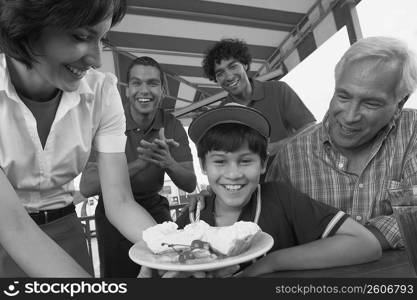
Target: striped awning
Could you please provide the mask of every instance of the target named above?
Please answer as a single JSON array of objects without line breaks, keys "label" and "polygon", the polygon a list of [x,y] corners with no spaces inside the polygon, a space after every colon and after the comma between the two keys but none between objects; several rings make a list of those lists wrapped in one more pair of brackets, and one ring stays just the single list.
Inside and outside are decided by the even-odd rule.
[{"label": "striped awning", "polygon": [[[105,69],[115,72],[118,76],[122,87],[126,84],[126,69],[132,59],[141,56],[151,56],[159,62],[167,74],[168,95],[163,102],[163,106],[180,114],[198,108],[201,101],[222,91],[217,85],[204,77],[201,62],[206,49],[222,38],[237,38],[245,40],[249,46],[253,59],[250,76],[258,76],[268,74],[266,79],[280,78],[293,68],[342,27],[346,24],[351,42],[356,41],[355,29],[357,25],[354,7],[360,1],[344,0],[207,0],[203,1],[191,0],[128,0],[128,11],[122,22],[113,28],[108,37],[110,44],[105,53]],[[121,88],[122,96],[125,88]]]}]

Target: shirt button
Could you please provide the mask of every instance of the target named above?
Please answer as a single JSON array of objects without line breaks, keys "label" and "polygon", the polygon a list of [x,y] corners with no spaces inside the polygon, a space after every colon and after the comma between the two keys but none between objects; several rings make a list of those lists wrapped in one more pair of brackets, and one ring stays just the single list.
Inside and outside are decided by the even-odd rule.
[{"label": "shirt button", "polygon": [[342,169],[344,165],[342,164],[344,163],[339,163],[339,166],[338,164],[339,169]]},{"label": "shirt button", "polygon": [[357,215],[355,219],[358,221],[361,221],[362,219],[362,218],[359,214],[358,217]]},{"label": "shirt button", "polygon": [[364,184],[360,183],[359,186],[359,188],[363,188],[364,186]]}]

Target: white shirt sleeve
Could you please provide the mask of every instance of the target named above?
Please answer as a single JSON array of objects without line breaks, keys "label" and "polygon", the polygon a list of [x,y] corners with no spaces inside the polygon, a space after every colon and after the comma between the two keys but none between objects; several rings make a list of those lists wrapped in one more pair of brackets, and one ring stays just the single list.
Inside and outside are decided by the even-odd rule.
[{"label": "white shirt sleeve", "polygon": [[93,144],[94,149],[99,152],[112,153],[116,153],[125,152],[125,145],[126,141],[125,128],[126,125],[124,111],[120,95],[117,86],[117,79],[112,73],[106,73],[101,92],[102,114],[100,120],[99,126],[96,133]]}]

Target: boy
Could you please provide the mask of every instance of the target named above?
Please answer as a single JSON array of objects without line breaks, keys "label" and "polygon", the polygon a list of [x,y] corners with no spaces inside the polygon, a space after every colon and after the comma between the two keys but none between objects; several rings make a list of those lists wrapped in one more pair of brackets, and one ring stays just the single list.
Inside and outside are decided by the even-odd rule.
[{"label": "boy", "polygon": [[[205,207],[200,213],[200,218],[213,226],[228,226],[239,220],[257,222],[261,229],[271,235],[274,239],[275,243],[268,255],[260,259],[243,271],[242,276],[254,276],[281,270],[311,269],[356,264],[378,259],[381,254],[381,247],[376,238],[364,227],[351,219],[341,211],[313,200],[306,196],[281,183],[273,182],[259,184],[260,175],[265,172],[270,125],[264,116],[257,110],[239,105],[228,105],[211,110],[197,117],[189,126],[189,136],[196,144],[202,170],[206,174],[213,193],[205,198]],[[177,220],[179,227],[183,227],[190,222],[187,209]]]}]

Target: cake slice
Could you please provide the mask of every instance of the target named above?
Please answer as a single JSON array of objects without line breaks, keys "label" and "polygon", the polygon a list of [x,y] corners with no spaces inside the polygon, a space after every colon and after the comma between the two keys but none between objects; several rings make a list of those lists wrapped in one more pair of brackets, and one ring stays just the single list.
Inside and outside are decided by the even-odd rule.
[{"label": "cake slice", "polygon": [[235,256],[245,251],[250,247],[252,239],[257,233],[261,231],[259,227],[256,223],[251,222],[239,221],[230,226],[222,227],[209,227],[202,239],[203,241],[207,241],[210,245],[216,252],[226,256]]},{"label": "cake slice", "polygon": [[[177,225],[173,222],[165,222],[149,228],[143,232],[143,238],[149,248],[153,253],[158,254],[171,253],[170,256],[175,255],[175,251],[179,255],[184,251],[192,252],[195,248],[191,246],[194,240],[198,240],[206,242],[210,245],[210,250],[216,254],[222,256],[235,256],[245,251],[250,247],[252,239],[260,230],[259,226],[255,223],[251,222],[240,221],[230,226],[220,227],[215,227],[209,226],[204,220],[187,225],[183,230],[178,230]],[[189,260],[193,260],[191,255]]]}]

